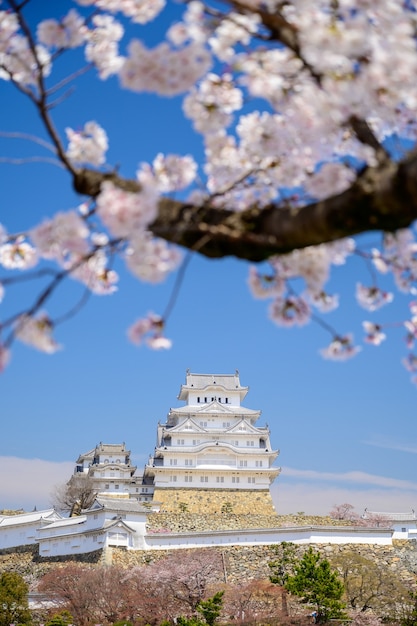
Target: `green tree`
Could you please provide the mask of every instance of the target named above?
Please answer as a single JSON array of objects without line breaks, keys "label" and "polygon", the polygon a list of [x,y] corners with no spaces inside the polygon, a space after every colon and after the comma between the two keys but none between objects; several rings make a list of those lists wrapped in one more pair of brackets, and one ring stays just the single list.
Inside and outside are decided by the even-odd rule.
[{"label": "green tree", "polygon": [[28,624],[31,620],[31,614],[28,607],[28,587],[22,576],[14,572],[3,572],[0,577],[0,626],[8,626],[11,624]]},{"label": "green tree", "polygon": [[320,552],[316,552],[310,547],[301,560],[296,564],[293,577],[289,575],[284,585],[289,592],[302,598],[304,603],[305,602],[315,606],[317,614],[316,623],[324,623],[333,618],[343,618],[346,616],[343,610],[345,606],[341,599],[343,595],[344,591],[343,585],[336,572],[332,570],[329,561],[321,558]]},{"label": "green tree", "polygon": [[64,610],[52,616],[50,620],[45,623],[45,626],[68,626],[74,622],[74,619],[70,612],[66,610]]},{"label": "green tree", "polygon": [[294,544],[290,542],[283,542],[280,544],[272,546],[277,558],[268,564],[271,571],[269,578],[272,583],[281,586],[281,603],[283,614],[288,616],[287,591],[285,584],[290,574],[293,573],[296,561],[296,548]]},{"label": "green tree", "polygon": [[212,597],[200,602],[196,608],[198,613],[200,613],[203,617],[208,626],[214,626],[215,621],[220,615],[223,603],[223,599],[224,591],[219,591]]}]

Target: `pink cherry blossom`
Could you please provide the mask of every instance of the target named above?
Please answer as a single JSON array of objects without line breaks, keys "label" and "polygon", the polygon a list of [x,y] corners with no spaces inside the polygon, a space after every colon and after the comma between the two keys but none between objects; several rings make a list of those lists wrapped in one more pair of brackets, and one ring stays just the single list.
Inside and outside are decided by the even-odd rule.
[{"label": "pink cherry blossom", "polygon": [[86,30],[83,19],[75,9],[71,9],[65,17],[59,22],[54,19],[48,19],[38,24],[37,33],[39,41],[49,47],[62,48],[73,48],[82,45],[85,40],[85,34]]},{"label": "pink cherry blossom", "polygon": [[135,345],[140,345],[144,342],[152,349],[169,349],[172,344],[171,340],[167,339],[163,334],[165,324],[163,318],[153,313],[149,313],[145,318],[138,319],[128,330],[128,337]]},{"label": "pink cherry blossom", "polygon": [[364,308],[370,311],[374,311],[393,301],[393,294],[382,290],[375,286],[367,287],[358,282],[356,289],[356,297],[359,304]]},{"label": "pink cherry blossom", "polygon": [[84,261],[80,263],[76,262],[73,270],[71,270],[71,263],[68,263],[68,269],[70,269],[70,276],[82,282],[96,295],[109,295],[113,293],[117,290],[116,284],[119,279],[117,272],[108,268],[108,260],[106,255],[103,250],[98,250]]},{"label": "pink cherry blossom", "polygon": [[370,344],[378,346],[386,339],[386,335],[382,331],[380,325],[367,321],[363,321],[362,325],[366,334],[365,341]]},{"label": "pink cherry blossom", "polygon": [[14,269],[25,270],[35,265],[38,261],[38,256],[35,248],[25,241],[23,237],[17,237],[14,241],[0,245],[0,264],[7,269]]},{"label": "pink cherry blossom", "polygon": [[335,337],[327,347],[320,350],[320,354],[325,358],[329,360],[341,361],[350,359],[356,355],[361,350],[360,346],[355,346],[353,343],[353,336],[349,334],[342,337]]},{"label": "pink cherry blossom", "polygon": [[83,256],[88,252],[89,248],[87,238],[89,235],[89,230],[85,222],[76,211],[69,211],[66,213],[62,212],[56,213],[52,219],[45,221],[30,231],[30,236],[40,256],[49,259],[56,259],[60,264],[64,263],[69,255],[74,255]]},{"label": "pink cherry blossom", "polygon": [[92,121],[86,123],[82,131],[76,131],[67,127],[66,132],[69,143],[67,154],[68,158],[74,163],[86,163],[97,166],[105,163],[105,154],[108,148],[107,134],[96,122]]},{"label": "pink cherry blossom", "polygon": [[263,299],[274,298],[272,297],[283,295],[285,288],[285,281],[276,274],[269,274],[259,273],[255,267],[252,265],[249,269],[248,285],[253,296],[258,299]]},{"label": "pink cherry blossom", "polygon": [[157,185],[152,186],[148,185],[144,186],[140,192],[135,193],[127,192],[117,187],[110,182],[104,182],[101,187],[101,192],[97,198],[97,213],[104,224],[115,237],[133,237],[136,232],[140,233],[156,218],[158,209],[157,204],[158,196]]},{"label": "pink cherry blossom", "polygon": [[153,162],[153,169],[157,184],[159,189],[162,193],[180,190],[190,185],[195,179],[197,171],[197,164],[191,156],[165,155],[159,153]]},{"label": "pink cherry blossom", "polygon": [[271,304],[269,308],[269,316],[277,325],[289,327],[297,325],[298,326],[304,325],[310,321],[311,316],[311,312],[305,300],[301,298],[293,296],[286,296],[288,297],[278,296]]},{"label": "pink cherry blossom", "polygon": [[17,321],[15,329],[15,335],[17,339],[30,346],[48,354],[52,354],[61,348],[52,336],[53,328],[53,324],[47,314],[42,313],[35,317],[25,315],[21,316]]}]

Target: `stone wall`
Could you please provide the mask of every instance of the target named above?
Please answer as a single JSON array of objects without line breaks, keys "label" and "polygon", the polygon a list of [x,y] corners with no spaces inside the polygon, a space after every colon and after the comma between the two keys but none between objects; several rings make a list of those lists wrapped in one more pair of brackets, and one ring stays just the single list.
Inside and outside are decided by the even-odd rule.
[{"label": "stone wall", "polygon": [[[362,545],[346,544],[342,545],[328,544],[313,547],[324,557],[331,561],[345,554],[354,553],[371,561],[380,567],[391,572],[392,576],[402,582],[408,587],[417,588],[417,541],[394,541],[393,546]],[[233,547],[197,549],[207,551],[217,551],[221,553],[224,567],[223,577],[229,582],[243,582],[252,579],[268,579],[270,572],[269,563],[277,557],[273,546],[231,546]],[[169,551],[127,551],[122,549],[112,548],[111,553],[111,560],[112,564],[128,568],[142,566],[165,557],[169,554]],[[309,549],[309,545],[297,545],[295,548],[297,557],[302,559],[303,553]],[[184,550],[184,552],[192,552],[192,550]]]},{"label": "stone wall", "polygon": [[201,532],[211,530],[215,531],[241,529],[294,527],[305,526],[335,525],[340,526],[345,525],[350,526],[351,522],[337,520],[327,517],[293,515],[259,514],[253,511],[242,514],[229,512],[209,513],[205,514],[197,513],[181,513],[177,512],[157,513],[148,514],[147,527],[150,532]]},{"label": "stone wall", "polygon": [[238,514],[276,515],[271,495],[268,489],[263,490],[223,489],[206,489],[156,488],[153,496],[154,502],[161,502],[161,512],[179,513],[185,511],[189,513],[212,514],[218,514],[225,510]]}]

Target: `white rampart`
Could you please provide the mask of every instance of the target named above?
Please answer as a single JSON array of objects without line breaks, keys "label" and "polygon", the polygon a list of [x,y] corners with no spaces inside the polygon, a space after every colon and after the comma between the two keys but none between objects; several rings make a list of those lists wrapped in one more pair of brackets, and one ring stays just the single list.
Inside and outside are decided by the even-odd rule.
[{"label": "white rampart", "polygon": [[255,529],[234,531],[230,530],[224,531],[214,531],[186,533],[148,533],[144,539],[144,549],[160,550],[188,548],[219,547],[239,545],[253,546],[258,545],[270,545],[285,542],[291,542],[297,544],[359,544],[392,545],[392,530],[388,528],[339,527],[307,526],[303,527],[268,529]]}]

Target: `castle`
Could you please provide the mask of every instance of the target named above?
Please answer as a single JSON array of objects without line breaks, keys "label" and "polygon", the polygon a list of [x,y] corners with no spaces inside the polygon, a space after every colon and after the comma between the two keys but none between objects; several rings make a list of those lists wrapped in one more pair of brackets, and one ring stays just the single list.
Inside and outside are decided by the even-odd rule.
[{"label": "castle", "polygon": [[[76,514],[66,517],[53,509],[0,517],[0,553],[36,547],[40,558],[69,558],[96,552],[107,554],[114,548],[133,550],[158,550],[243,545],[247,546],[270,545],[286,541],[303,544],[319,543],[330,544],[345,543],[391,545],[394,532],[403,538],[416,539],[417,523],[414,513],[406,522],[397,519],[398,527],[350,527],[324,526],[280,527],[270,493],[270,486],[281,470],[273,465],[279,452],[271,447],[269,427],[256,425],[261,412],[242,406],[249,388],[240,385],[239,372],[229,375],[193,374],[187,371],[185,384],[181,386],[178,399],[185,402],[184,406],[169,410],[166,421],[157,425],[157,444],[142,473],[137,474],[125,444],[101,444],[78,457],[70,485],[88,479],[95,497],[86,507],[79,506]],[[169,526],[175,516],[188,516],[192,523],[187,530],[179,530]],[[204,528],[195,528],[193,520],[198,515],[206,520]]]},{"label": "castle", "polygon": [[95,489],[100,495],[134,498],[141,502],[157,502],[161,511],[177,512],[180,508],[189,512],[204,512],[229,508],[235,512],[256,511],[262,514],[274,514],[274,508],[269,489],[274,479],[278,476],[280,469],[272,466],[279,452],[272,449],[269,428],[256,426],[261,411],[241,406],[249,389],[241,385],[238,371],[231,375],[194,374],[187,371],[186,382],[181,387],[178,399],[185,402],[185,406],[170,409],[165,423],[157,425],[157,444],[145,467],[142,475],[135,474],[137,468],[131,465],[129,452],[123,444],[100,444],[94,449],[79,456],[74,475],[86,475],[91,478]]}]

